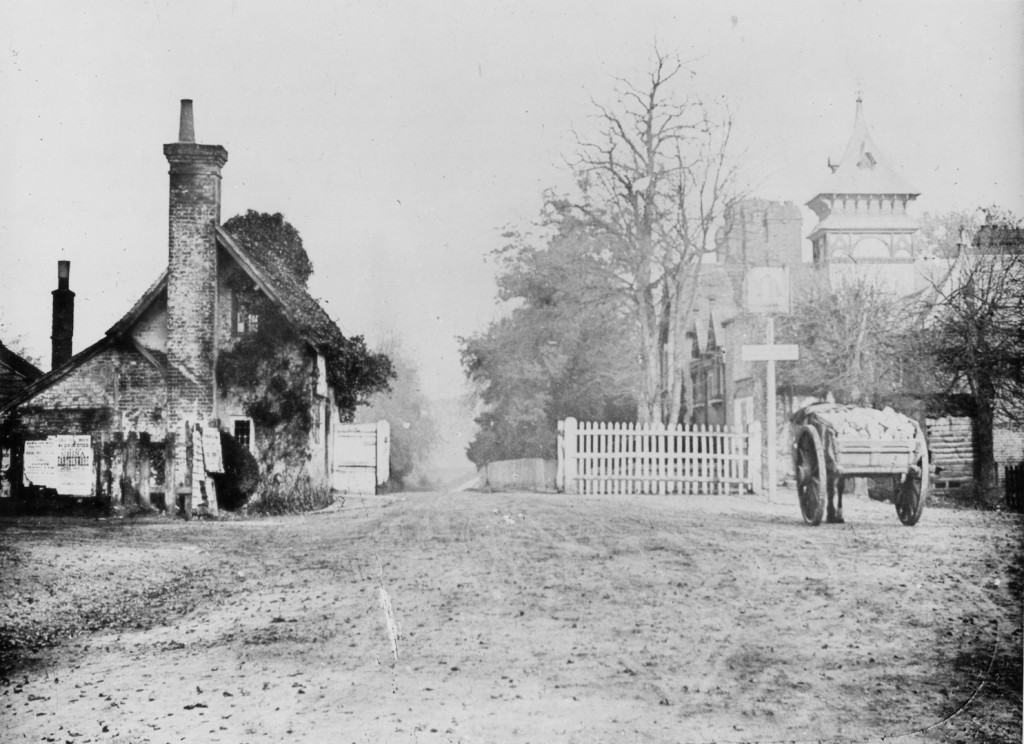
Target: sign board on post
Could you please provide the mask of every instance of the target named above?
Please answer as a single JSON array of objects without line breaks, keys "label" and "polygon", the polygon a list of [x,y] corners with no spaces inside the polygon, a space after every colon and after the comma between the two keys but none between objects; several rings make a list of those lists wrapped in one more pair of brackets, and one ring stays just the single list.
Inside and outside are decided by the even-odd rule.
[{"label": "sign board on post", "polygon": [[741,353],[743,361],[791,361],[799,359],[799,347],[795,344],[751,344],[741,346]]},{"label": "sign board on post", "polygon": [[790,284],[788,267],[753,267],[748,270],[745,278],[744,297],[747,311],[753,313],[776,314],[788,314],[790,310]]},{"label": "sign board on post", "polygon": [[[765,383],[767,400],[766,405],[767,471],[769,501],[774,499],[776,487],[776,460],[777,456],[776,443],[776,373],[775,362],[780,361],[791,361],[799,359],[799,347],[794,344],[774,344],[774,319],[769,313],[766,325],[766,343],[741,346],[741,354],[743,361],[766,361]],[[787,308],[788,306],[788,287],[787,289]]]},{"label": "sign board on post", "polygon": [[220,433],[219,429],[212,427],[207,427],[202,430],[202,450],[206,473],[224,473]]}]

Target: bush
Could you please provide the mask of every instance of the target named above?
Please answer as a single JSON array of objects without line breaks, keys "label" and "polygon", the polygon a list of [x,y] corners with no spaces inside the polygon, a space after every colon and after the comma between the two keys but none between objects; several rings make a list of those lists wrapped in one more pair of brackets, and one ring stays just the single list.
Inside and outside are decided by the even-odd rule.
[{"label": "bush", "polygon": [[217,490],[217,501],[220,508],[233,511],[243,506],[257,489],[260,481],[258,464],[252,454],[245,448],[229,433],[221,430],[220,435],[224,469],[224,473],[215,475],[214,479]]},{"label": "bush", "polygon": [[306,474],[292,480],[287,479],[276,473],[274,476],[261,483],[246,509],[247,513],[253,515],[275,515],[294,514],[321,509],[334,503],[334,497],[329,487],[314,484]]}]

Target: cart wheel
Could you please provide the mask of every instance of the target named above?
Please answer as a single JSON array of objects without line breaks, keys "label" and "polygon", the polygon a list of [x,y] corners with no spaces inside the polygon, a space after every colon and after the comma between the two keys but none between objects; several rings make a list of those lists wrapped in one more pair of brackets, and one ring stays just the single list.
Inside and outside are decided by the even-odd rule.
[{"label": "cart wheel", "polygon": [[926,452],[915,466],[911,468],[902,484],[900,484],[895,496],[895,504],[898,517],[904,525],[913,526],[918,522],[923,512],[929,486],[929,464]]},{"label": "cart wheel", "polygon": [[805,521],[812,526],[819,525],[824,514],[826,501],[826,477],[824,451],[820,437],[815,429],[805,426],[799,435],[796,462],[797,489],[802,515]]}]

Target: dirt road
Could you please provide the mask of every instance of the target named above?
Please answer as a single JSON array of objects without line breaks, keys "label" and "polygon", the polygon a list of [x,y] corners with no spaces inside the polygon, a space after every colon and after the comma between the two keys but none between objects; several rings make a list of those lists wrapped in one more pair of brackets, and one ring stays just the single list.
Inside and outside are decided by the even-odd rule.
[{"label": "dirt road", "polygon": [[[229,522],[126,521],[7,521],[0,525],[0,638],[7,670],[0,692],[0,725],[4,741],[111,742],[716,742],[778,741],[1019,742],[1021,737],[1021,517],[999,513],[928,509],[917,528],[902,527],[890,505],[850,499],[846,525],[803,526],[793,495],[775,499],[728,497],[568,497],[563,495],[448,493],[349,499],[342,509],[301,517]],[[383,585],[398,624],[396,663],[381,601]]]}]

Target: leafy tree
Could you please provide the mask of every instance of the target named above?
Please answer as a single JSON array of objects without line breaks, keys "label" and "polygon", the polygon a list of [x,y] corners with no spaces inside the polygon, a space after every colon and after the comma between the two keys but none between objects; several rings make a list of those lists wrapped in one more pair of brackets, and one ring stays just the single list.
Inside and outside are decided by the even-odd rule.
[{"label": "leafy tree", "polygon": [[497,253],[503,265],[498,280],[500,298],[520,304],[508,316],[491,324],[485,332],[462,340],[462,363],[484,409],[476,419],[480,429],[466,453],[477,466],[496,460],[524,457],[554,457],[556,421],[569,415],[584,419],[631,420],[635,418],[634,380],[636,376],[634,326],[614,295],[605,296],[589,283],[594,276],[581,268],[589,258],[579,232],[555,235],[543,249],[534,248],[526,236],[508,232],[509,244]]},{"label": "leafy tree", "polygon": [[578,231],[586,236],[587,260],[581,264],[604,293],[613,292],[630,314],[636,327],[636,355],[640,367],[635,386],[639,421],[675,423],[692,408],[688,388],[688,349],[683,339],[690,323],[703,256],[714,250],[714,235],[729,206],[736,200],[736,174],[728,155],[732,124],[729,114],[679,90],[679,84],[689,73],[682,63],[656,51],[653,66],[641,86],[623,80],[615,106],[596,105],[601,132],[591,140],[579,139],[579,154],[573,165],[578,187],[575,194],[547,198],[548,218],[566,234]]},{"label": "leafy tree", "polygon": [[285,271],[304,287],[313,272],[313,265],[303,246],[300,234],[291,224],[286,221],[281,213],[269,214],[247,209],[246,214],[233,216],[223,224],[224,229],[250,253],[259,259]]},{"label": "leafy tree", "polygon": [[964,236],[970,240],[970,245],[963,244],[947,278],[937,285],[923,332],[919,336],[918,352],[931,362],[934,372],[930,385],[946,394],[965,394],[969,396],[974,413],[978,488],[985,494],[997,481],[992,431],[999,420],[1024,424],[1024,265],[1024,224],[1012,214],[993,207],[984,211],[981,219],[965,225]]},{"label": "leafy tree", "polygon": [[0,319],[0,346],[4,346],[37,367],[42,368],[42,361],[28,350],[28,346],[27,341],[23,333],[14,332],[9,325],[4,319]]},{"label": "leafy tree", "polygon": [[395,370],[391,360],[386,354],[369,351],[362,335],[340,337],[333,344],[322,350],[325,357],[327,382],[335,391],[340,420],[351,421],[358,406],[369,404],[372,395],[388,391],[395,376]]},{"label": "leafy tree", "polygon": [[389,422],[391,431],[390,448],[390,480],[396,487],[404,487],[406,478],[418,467],[424,465],[437,441],[439,434],[427,396],[422,392],[418,370],[414,362],[405,355],[396,339],[391,339],[382,346],[380,353],[392,361],[395,373],[395,380],[389,391],[376,393],[370,399],[367,407],[360,410],[358,418],[366,423],[383,419]]},{"label": "leafy tree", "polygon": [[792,314],[780,318],[777,331],[779,342],[800,344],[800,360],[779,366],[779,384],[803,389],[823,399],[829,393],[839,402],[878,405],[902,391],[906,368],[914,363],[912,350],[908,349],[907,337],[915,318],[911,304],[879,288],[871,281],[861,279],[832,290],[822,276],[804,285],[795,300]]}]

